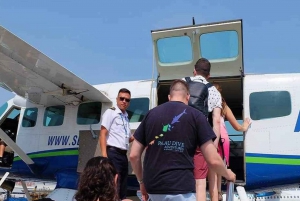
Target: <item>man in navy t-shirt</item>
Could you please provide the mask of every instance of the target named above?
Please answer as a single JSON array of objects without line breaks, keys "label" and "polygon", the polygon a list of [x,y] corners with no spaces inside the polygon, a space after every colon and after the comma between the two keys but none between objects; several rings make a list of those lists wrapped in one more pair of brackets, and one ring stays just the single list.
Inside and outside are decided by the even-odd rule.
[{"label": "man in navy t-shirt", "polygon": [[[135,139],[131,148],[130,159],[132,167],[140,184],[140,188],[144,199],[148,199],[148,193],[152,201],[174,200],[178,201],[183,200],[196,200],[195,193],[195,181],[193,173],[194,166],[193,159],[197,146],[200,146],[202,152],[209,166],[220,175],[231,181],[235,181],[235,174],[230,170],[225,168],[224,164],[215,147],[213,141],[216,137],[211,127],[202,113],[196,109],[188,106],[189,92],[186,82],[179,80],[175,80],[170,86],[169,102],[163,104],[149,111],[134,134]],[[142,171],[141,157],[142,153],[147,146],[144,161],[143,169]]]}]

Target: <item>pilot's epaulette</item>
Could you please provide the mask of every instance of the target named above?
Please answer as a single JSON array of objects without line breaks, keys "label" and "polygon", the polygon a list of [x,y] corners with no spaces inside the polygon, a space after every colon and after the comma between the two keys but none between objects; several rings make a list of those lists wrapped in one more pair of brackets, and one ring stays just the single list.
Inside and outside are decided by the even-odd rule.
[{"label": "pilot's epaulette", "polygon": [[110,107],[111,110],[115,110],[117,108],[113,107]]}]

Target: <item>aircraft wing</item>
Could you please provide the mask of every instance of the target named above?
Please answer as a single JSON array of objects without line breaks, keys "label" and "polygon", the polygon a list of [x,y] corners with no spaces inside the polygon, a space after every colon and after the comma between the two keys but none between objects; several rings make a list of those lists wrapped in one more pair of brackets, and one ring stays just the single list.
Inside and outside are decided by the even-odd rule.
[{"label": "aircraft wing", "polygon": [[18,95],[27,99],[34,103],[46,106],[61,104],[65,105],[78,104],[85,101],[92,101],[111,102],[109,98],[103,93],[92,86],[45,55],[22,40],[4,28],[0,26],[0,87],[14,92]]}]

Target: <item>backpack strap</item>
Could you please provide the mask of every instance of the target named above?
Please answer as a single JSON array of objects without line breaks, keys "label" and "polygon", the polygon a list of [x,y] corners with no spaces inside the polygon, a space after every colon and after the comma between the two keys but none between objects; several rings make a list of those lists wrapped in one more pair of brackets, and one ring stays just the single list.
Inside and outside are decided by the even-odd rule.
[{"label": "backpack strap", "polygon": [[212,83],[208,83],[206,84],[207,88],[209,88],[213,86],[213,84]]},{"label": "backpack strap", "polygon": [[185,79],[187,83],[191,82],[191,78],[189,77],[185,77]]}]

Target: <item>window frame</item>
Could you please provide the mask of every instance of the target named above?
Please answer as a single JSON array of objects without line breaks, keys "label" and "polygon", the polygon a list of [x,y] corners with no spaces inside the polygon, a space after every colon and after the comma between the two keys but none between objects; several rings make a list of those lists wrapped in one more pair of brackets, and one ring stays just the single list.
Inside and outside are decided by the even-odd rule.
[{"label": "window frame", "polygon": [[[161,38],[156,41],[157,53],[158,61],[163,65],[172,66],[183,63],[192,63],[193,61],[194,56],[193,53],[193,45],[191,39],[188,35],[185,35],[181,36],[176,36]],[[171,61],[162,61],[162,57],[161,52],[163,49],[161,51],[160,46],[159,41],[174,39],[174,40],[177,38],[187,38],[190,41],[184,45],[189,45],[189,49],[184,51],[185,52],[189,52],[187,60]],[[179,54],[182,48],[178,48],[178,51],[175,52],[177,56],[178,53]],[[169,51],[167,56],[171,55],[170,54]],[[167,49],[171,49],[167,46],[166,45]],[[172,53],[174,54],[174,52]]]},{"label": "window frame", "polygon": [[[102,103],[103,102],[97,101],[92,101],[94,102],[89,102],[81,103],[78,107],[77,111],[76,120],[77,125],[90,125],[99,124],[101,121]],[[99,121],[97,123],[87,124],[82,124],[78,122],[79,118],[78,117],[80,111],[80,107],[83,105],[87,104],[91,104],[92,103],[99,103],[100,105]],[[87,123],[87,120],[86,121]]]},{"label": "window frame", "polygon": [[[46,127],[55,127],[62,126],[64,124],[66,109],[65,105],[56,105],[54,106],[49,106],[45,108],[43,118],[43,126]],[[62,117],[63,115],[62,123],[58,125],[49,125],[52,120],[52,118],[49,122],[47,126],[46,124],[47,120],[46,118],[49,116],[46,116],[47,112],[47,109],[50,108],[56,108],[54,107],[58,108],[59,107],[63,107],[63,113]]]},{"label": "window frame", "polygon": [[[131,98],[131,102],[129,107],[127,108],[128,118],[130,123],[137,123],[142,121],[147,113],[149,112],[150,108],[150,98],[148,97],[138,97],[134,98]],[[145,99],[148,101],[146,102],[147,104],[147,110],[140,110],[143,112],[141,114],[137,114],[133,112],[131,113],[133,114],[129,114],[132,112],[130,111],[129,110],[132,104],[133,100],[137,100],[138,99]],[[133,116],[135,115],[135,114],[140,116],[139,119],[139,121],[131,121]],[[135,110],[135,111],[141,108],[134,108]],[[146,103],[145,105],[142,105],[146,108]],[[144,107],[142,108],[143,109],[144,109]]]},{"label": "window frame", "polygon": [[[38,108],[36,107],[33,107],[29,108],[25,108],[23,115],[22,122],[21,124],[22,128],[31,128],[35,127],[37,122],[38,116]],[[27,109],[28,111],[30,109],[35,109],[36,111],[36,117],[34,121],[34,125],[32,126],[24,126],[23,124]]]},{"label": "window frame", "polygon": [[[292,103],[291,94],[290,92],[286,90],[282,90],[278,91],[272,90],[274,91],[263,91],[251,92],[249,95],[249,110],[250,118],[255,121],[263,120],[267,120],[276,118],[280,118],[285,117],[291,115],[292,111]],[[273,106],[284,105],[281,101],[285,101],[284,103],[288,102],[289,104],[288,111],[286,111],[279,113],[279,112],[275,115],[273,114],[266,117],[265,113],[266,114],[268,114],[267,108],[269,111],[273,108],[279,108]],[[275,103],[278,105],[273,104],[272,106],[270,102],[267,106],[265,105],[258,105],[262,102],[266,100],[270,100],[278,102],[278,101],[281,103]],[[276,94],[275,93],[280,93],[288,95],[286,96],[277,97],[276,101],[274,98]],[[259,97],[259,100],[257,97],[253,97],[254,95],[258,95],[261,94],[266,94],[263,96]],[[274,93],[269,95],[268,99],[264,96],[267,96],[267,93]],[[283,100],[287,98],[289,99],[287,100]],[[252,103],[254,102],[253,101],[257,103],[253,104]],[[260,117],[256,117],[257,114]]]},{"label": "window frame", "polygon": [[[209,60],[235,60],[239,55],[239,43],[238,32],[235,30],[224,30],[222,31],[221,31],[205,33],[200,34],[199,39],[200,58],[205,58]],[[201,38],[204,37],[211,37],[214,35],[225,33],[235,33],[234,38],[234,42],[236,43],[234,49],[235,53],[234,56],[226,57],[227,56],[217,57],[213,57],[210,55],[204,55],[203,52],[207,52],[207,47],[209,47],[202,44],[208,43],[210,44],[209,46],[211,49],[211,44],[214,43],[218,42],[220,44],[217,44],[217,49],[219,49],[223,47],[225,43],[221,45],[220,41],[220,39],[213,38],[213,40],[208,40],[208,42],[202,40]],[[226,48],[226,52],[228,51],[229,53],[232,48],[230,46]],[[229,36],[226,41],[230,39]],[[215,49],[212,51],[215,52]],[[224,52],[223,50],[222,52]]]}]

